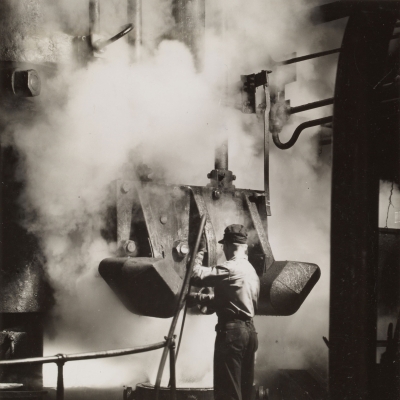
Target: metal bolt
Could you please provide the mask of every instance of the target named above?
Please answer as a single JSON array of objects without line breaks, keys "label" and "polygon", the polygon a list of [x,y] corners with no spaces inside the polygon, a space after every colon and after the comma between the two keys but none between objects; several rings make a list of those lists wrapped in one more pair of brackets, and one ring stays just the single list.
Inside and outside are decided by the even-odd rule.
[{"label": "metal bolt", "polygon": [[14,94],[20,95],[26,97],[30,97],[39,96],[41,89],[41,81],[39,76],[36,70],[32,69],[28,70],[18,70],[13,72],[12,79],[12,86]]},{"label": "metal bolt", "polygon": [[164,215],[160,217],[160,221],[162,224],[166,224],[168,220],[167,216]]},{"label": "metal bolt", "polygon": [[121,191],[124,193],[128,193],[131,188],[131,186],[129,182],[123,182],[121,186]]},{"label": "metal bolt", "polygon": [[179,241],[174,242],[173,246],[176,251],[178,254],[178,255],[183,257],[189,253],[189,247],[187,242],[178,240]]},{"label": "metal bolt", "polygon": [[219,190],[215,190],[212,192],[214,199],[219,199],[221,196],[221,192]]},{"label": "metal bolt", "polygon": [[127,254],[134,253],[136,250],[136,243],[134,241],[130,240],[128,240],[125,245],[125,249]]},{"label": "metal bolt", "polygon": [[180,249],[180,253],[183,255],[185,255],[189,253],[189,248],[188,244],[184,242],[184,243],[181,244]]},{"label": "metal bolt", "polygon": [[232,175],[232,180],[236,180],[236,175]]},{"label": "metal bolt", "polygon": [[208,173],[207,176],[208,179],[211,179],[211,173]]}]

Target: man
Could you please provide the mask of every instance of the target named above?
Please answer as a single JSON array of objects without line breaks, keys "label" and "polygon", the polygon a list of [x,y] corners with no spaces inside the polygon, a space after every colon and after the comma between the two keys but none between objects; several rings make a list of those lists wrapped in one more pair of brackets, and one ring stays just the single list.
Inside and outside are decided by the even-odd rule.
[{"label": "man", "polygon": [[191,304],[198,304],[210,306],[215,309],[218,316],[218,323],[216,327],[216,336],[214,358],[214,396],[216,400],[250,400],[252,396],[252,390],[254,375],[254,369],[255,353],[258,347],[257,335],[252,320],[256,310],[260,287],[259,279],[252,265],[248,262],[247,249],[247,230],[241,225],[234,224],[229,226],[225,229],[224,237],[219,243],[223,244],[223,250],[227,261],[214,267],[201,267],[204,252],[201,248],[197,256],[190,283],[195,286],[214,286],[214,295],[190,294],[188,299]]}]

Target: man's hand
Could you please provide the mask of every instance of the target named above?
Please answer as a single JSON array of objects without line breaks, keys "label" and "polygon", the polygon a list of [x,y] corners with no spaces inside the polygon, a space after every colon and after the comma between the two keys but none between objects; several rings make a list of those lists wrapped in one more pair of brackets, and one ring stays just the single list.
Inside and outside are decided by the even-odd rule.
[{"label": "man's hand", "polygon": [[193,293],[188,293],[186,297],[187,306],[190,308],[196,306],[198,303],[198,293],[195,293],[191,292]]}]

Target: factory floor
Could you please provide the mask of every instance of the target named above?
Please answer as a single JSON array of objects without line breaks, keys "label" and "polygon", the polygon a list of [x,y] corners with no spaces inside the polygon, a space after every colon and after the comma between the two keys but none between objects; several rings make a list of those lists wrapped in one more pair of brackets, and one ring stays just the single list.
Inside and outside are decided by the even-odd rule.
[{"label": "factory floor", "polygon": [[[111,388],[80,388],[69,388],[65,389],[65,400],[122,400],[123,396],[123,387]],[[56,400],[56,390],[53,388],[44,388],[48,393],[43,400]]]}]

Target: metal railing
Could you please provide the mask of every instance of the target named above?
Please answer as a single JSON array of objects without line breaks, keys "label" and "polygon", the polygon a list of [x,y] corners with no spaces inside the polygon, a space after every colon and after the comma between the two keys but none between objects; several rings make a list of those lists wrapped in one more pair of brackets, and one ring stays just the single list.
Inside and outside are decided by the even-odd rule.
[{"label": "metal railing", "polygon": [[41,364],[56,363],[58,370],[57,378],[56,399],[59,400],[64,400],[64,376],[63,369],[66,362],[105,358],[122,356],[147,352],[167,347],[169,347],[170,361],[170,377],[171,381],[170,398],[172,400],[176,400],[176,384],[175,361],[175,339],[173,336],[168,342],[167,340],[149,345],[132,348],[93,352],[70,354],[59,354],[52,356],[28,358],[23,359],[7,360],[0,361],[0,366],[35,364]]}]

